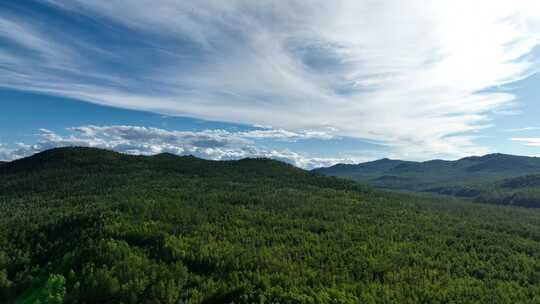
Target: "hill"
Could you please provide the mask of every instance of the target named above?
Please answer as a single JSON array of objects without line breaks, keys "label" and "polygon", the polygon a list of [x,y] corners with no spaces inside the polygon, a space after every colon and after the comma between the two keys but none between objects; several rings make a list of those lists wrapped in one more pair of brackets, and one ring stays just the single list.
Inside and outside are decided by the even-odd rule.
[{"label": "hill", "polygon": [[454,161],[435,160],[423,162],[416,162],[384,159],[356,165],[346,165],[340,164],[326,168],[320,168],[313,171],[326,175],[335,176],[360,181],[373,186],[387,189],[429,192],[474,198],[480,196],[486,187],[491,189],[504,179],[514,178],[527,175],[540,173],[540,158],[508,155],[502,154],[491,154],[479,157],[469,157]]},{"label": "hill", "polygon": [[514,178],[503,179],[496,182],[483,185],[477,187],[479,192],[475,199],[476,201],[484,203],[488,202],[494,204],[511,205],[535,208],[540,208],[540,174],[534,174],[532,175],[527,175]]},{"label": "hill", "polygon": [[0,298],[2,303],[94,303],[486,303],[534,303],[540,301],[540,277],[537,270],[540,264],[540,210],[466,203],[455,199],[384,192],[368,188],[353,182],[304,171],[280,162],[264,159],[216,162],[167,154],[152,156],[131,156],[90,148],[63,148],[48,151],[0,166]]}]

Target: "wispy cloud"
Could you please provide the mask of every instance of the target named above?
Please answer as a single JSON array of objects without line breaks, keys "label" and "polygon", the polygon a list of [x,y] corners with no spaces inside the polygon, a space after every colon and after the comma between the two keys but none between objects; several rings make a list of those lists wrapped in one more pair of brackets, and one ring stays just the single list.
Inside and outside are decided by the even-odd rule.
[{"label": "wispy cloud", "polygon": [[298,132],[288,130],[280,129],[267,129],[263,130],[252,130],[238,133],[238,135],[245,138],[258,139],[267,139],[287,141],[296,141],[300,140],[313,139],[326,140],[336,138],[333,134],[334,130],[324,130],[319,131],[313,130],[298,131]]},{"label": "wispy cloud", "polygon": [[519,142],[526,146],[535,147],[540,147],[540,138],[530,137],[532,138],[511,138],[512,142],[513,141]]},{"label": "wispy cloud", "polygon": [[[306,169],[330,165],[340,162],[350,163],[359,159],[327,158],[316,158],[292,151],[271,149],[255,144],[251,139],[265,138],[269,133],[259,133],[259,131],[231,132],[224,130],[207,130],[195,132],[189,131],[173,131],[161,129],[136,126],[96,126],[90,125],[70,128],[69,135],[63,136],[46,129],[40,129],[40,140],[34,144],[19,143],[16,148],[9,149],[0,145],[0,160],[11,160],[27,156],[48,149],[56,147],[77,146],[94,147],[118,151],[124,153],[142,155],[151,155],[166,152],[181,155],[194,155],[205,159],[220,160],[238,159],[250,157],[263,157],[281,160]],[[271,134],[271,138],[276,139],[275,133],[279,135],[278,139],[285,140],[294,140],[312,138],[313,134],[300,134],[284,130],[266,130],[276,132]]]},{"label": "wispy cloud", "polygon": [[532,131],[536,131],[540,130],[540,127],[537,127],[531,126],[529,127],[517,128],[505,130],[508,132],[523,132]]},{"label": "wispy cloud", "polygon": [[[528,77],[538,69],[537,60],[531,57],[533,48],[540,43],[540,3],[535,0],[498,1],[390,1],[264,1],[175,1],[119,0],[113,1],[50,0],[42,2],[78,20],[93,20],[92,36],[51,24],[44,28],[44,20],[30,20],[21,14],[0,14],[0,36],[16,45],[0,50],[0,82],[2,86],[62,95],[107,105],[152,111],[170,115],[184,115],[215,120],[274,126],[279,129],[291,130],[303,138],[310,135],[319,138],[330,129],[333,136],[347,136],[386,143],[404,156],[431,157],[436,155],[461,156],[486,150],[475,144],[474,134],[493,124],[493,113],[503,111],[516,102],[514,94],[507,91],[496,92],[494,88]],[[282,132],[261,130],[243,138],[267,137],[280,138]]]}]

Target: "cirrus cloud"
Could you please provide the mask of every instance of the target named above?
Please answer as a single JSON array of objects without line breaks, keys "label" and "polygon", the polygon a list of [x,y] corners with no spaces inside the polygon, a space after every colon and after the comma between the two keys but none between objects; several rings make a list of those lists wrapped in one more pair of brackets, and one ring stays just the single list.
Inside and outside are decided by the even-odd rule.
[{"label": "cirrus cloud", "polygon": [[512,141],[519,142],[526,146],[535,147],[540,147],[540,138],[536,137],[531,137],[533,138],[511,138]]},{"label": "cirrus cloud", "polygon": [[[535,0],[497,1],[436,0],[380,1],[254,1],[241,0],[225,1],[204,0],[195,2],[132,0],[97,1],[77,0],[41,0],[68,18],[87,21],[85,32],[67,29],[42,18],[27,19],[18,12],[0,13],[0,36],[13,44],[0,51],[1,86],[67,96],[106,105],[222,121],[268,125],[302,134],[332,130],[334,135],[378,141],[391,146],[402,155],[414,157],[439,155],[462,156],[484,150],[476,144],[473,135],[492,125],[495,113],[502,113],[516,104],[516,97],[509,91],[497,92],[494,88],[526,78],[538,70],[537,59],[533,57],[533,50],[540,42],[540,4]],[[279,138],[280,131],[261,131],[250,136]]]}]

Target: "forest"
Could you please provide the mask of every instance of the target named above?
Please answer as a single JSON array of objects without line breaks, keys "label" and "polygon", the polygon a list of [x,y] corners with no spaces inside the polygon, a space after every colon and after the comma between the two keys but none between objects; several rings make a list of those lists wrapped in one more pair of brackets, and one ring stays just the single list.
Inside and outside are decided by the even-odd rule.
[{"label": "forest", "polygon": [[265,159],[247,159],[236,161],[209,161],[188,156],[180,157],[169,154],[150,156],[133,156],[91,148],[56,148],[22,159],[0,165],[0,303],[350,303],[540,303],[540,210],[469,202],[449,197],[381,191],[354,182],[302,170],[281,162]]}]

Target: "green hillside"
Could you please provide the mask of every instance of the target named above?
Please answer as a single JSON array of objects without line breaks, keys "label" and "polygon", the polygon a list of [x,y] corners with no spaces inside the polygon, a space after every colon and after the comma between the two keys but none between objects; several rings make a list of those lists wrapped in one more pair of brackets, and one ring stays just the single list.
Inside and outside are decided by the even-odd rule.
[{"label": "green hillside", "polygon": [[91,148],[65,148],[51,150],[0,166],[0,303],[539,303],[540,294],[540,210],[467,203],[456,199],[382,192],[348,181],[304,171],[280,162],[264,159],[217,162],[165,154],[150,157],[125,155]]},{"label": "green hillside", "polygon": [[487,194],[492,194],[493,190],[502,191],[501,182],[506,179],[511,179],[528,175],[540,174],[540,158],[508,155],[502,154],[491,154],[480,157],[469,157],[454,161],[435,160],[423,162],[416,162],[384,159],[376,161],[354,165],[339,164],[328,168],[321,168],[313,171],[326,175],[340,177],[362,182],[377,187],[386,189],[436,193],[461,197],[476,198],[484,202],[492,202],[482,197],[487,198]]},{"label": "green hillside", "polygon": [[475,201],[486,203],[506,205],[511,205],[535,208],[540,208],[540,174],[528,175],[512,178],[504,179],[483,185],[477,187],[478,194],[475,198]]}]

